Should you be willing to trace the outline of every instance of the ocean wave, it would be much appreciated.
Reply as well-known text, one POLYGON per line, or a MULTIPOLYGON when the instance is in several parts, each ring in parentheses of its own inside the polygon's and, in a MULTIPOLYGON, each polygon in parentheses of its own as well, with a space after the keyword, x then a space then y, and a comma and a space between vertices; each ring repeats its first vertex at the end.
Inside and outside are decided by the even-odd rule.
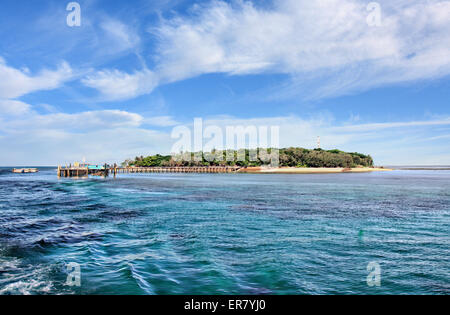
POLYGON ((2 270, 0 282, 0 295, 25 295, 50 294, 54 289, 54 282, 48 278, 51 271, 51 267, 42 265, 32 265, 25 263, 21 260, 16 258, 8 259, 4 258, 0 258, 0 270, 2 270))
POLYGON ((46 294, 50 294, 53 290, 53 286, 52 282, 32 279, 23 280, 15 281, 6 285, 2 288, 0 288, 0 295, 29 295, 46 294))
POLYGON ((382 285, 376 293, 386 294, 411 293, 448 293, 447 254, 450 195, 449 176, 443 178, 382 174, 359 174, 352 176, 306 176, 302 177, 266 176, 161 176, 126 178, 115 180, 57 180, 54 171, 34 177, 13 176, 9 171, 0 181, 0 294, 59 294, 63 293, 112 294, 308 294, 374 293, 365 283, 368 262, 379 261, 383 271, 382 285), (82 268, 82 288, 68 288, 64 285, 67 275, 65 261, 79 262, 82 268))

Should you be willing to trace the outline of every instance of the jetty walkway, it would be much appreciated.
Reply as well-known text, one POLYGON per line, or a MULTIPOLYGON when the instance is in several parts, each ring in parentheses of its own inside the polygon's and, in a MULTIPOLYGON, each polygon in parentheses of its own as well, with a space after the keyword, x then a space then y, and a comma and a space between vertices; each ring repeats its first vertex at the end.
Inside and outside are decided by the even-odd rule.
POLYGON ((236 173, 243 167, 235 166, 226 166, 192 167, 121 167, 105 165, 100 167, 98 166, 76 167, 69 166, 63 167, 59 166, 57 171, 58 177, 85 177, 90 175, 99 176, 107 176, 111 175, 116 176, 119 174, 135 174, 158 173, 236 173))

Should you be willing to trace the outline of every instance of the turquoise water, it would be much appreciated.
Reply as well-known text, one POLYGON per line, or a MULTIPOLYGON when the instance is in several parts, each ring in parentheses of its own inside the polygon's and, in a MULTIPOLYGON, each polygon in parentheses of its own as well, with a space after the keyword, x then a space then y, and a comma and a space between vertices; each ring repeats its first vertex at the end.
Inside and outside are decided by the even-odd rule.
POLYGON ((0 172, 0 294, 414 294, 450 294, 449 261, 450 171, 396 171, 387 173, 310 175, 190 174, 164 174, 122 175, 115 179, 94 178, 86 180, 65 179, 57 180, 55 169, 43 169, 37 174, 14 175, 5 170, 0 172), (66 267, 72 261, 81 266, 81 287, 66 286, 68 273, 66 267), (372 261, 381 266, 381 285, 372 287, 367 284, 367 266, 372 261))

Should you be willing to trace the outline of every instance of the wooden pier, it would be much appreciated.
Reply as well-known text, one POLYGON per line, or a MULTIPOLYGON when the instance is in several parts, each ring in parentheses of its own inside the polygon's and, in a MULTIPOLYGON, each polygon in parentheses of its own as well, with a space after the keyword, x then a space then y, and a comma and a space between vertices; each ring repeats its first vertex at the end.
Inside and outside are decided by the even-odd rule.
POLYGON ((119 174, 135 174, 158 173, 212 173, 220 174, 231 173, 236 173, 242 168, 237 166, 224 166, 202 167, 126 167, 126 168, 114 166, 106 166, 93 168, 85 167, 74 167, 70 166, 62 167, 59 166, 57 171, 58 177, 86 177, 90 175, 106 177, 110 175, 116 176, 119 174))

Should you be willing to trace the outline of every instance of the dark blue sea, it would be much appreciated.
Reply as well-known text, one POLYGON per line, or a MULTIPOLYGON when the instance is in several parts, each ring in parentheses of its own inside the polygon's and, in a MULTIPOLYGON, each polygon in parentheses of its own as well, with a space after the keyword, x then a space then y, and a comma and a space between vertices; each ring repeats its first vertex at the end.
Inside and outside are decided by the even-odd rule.
POLYGON ((55 168, 42 168, 39 174, 12 174, 9 168, 0 170, 0 294, 450 294, 450 171, 410 170, 365 174, 285 175, 217 174, 165 174, 121 175, 116 178, 58 179, 55 168), (80 268, 80 285, 67 284, 72 270, 66 266, 75 262, 80 268), (374 263, 378 267, 379 283, 369 285, 368 276, 374 263))

